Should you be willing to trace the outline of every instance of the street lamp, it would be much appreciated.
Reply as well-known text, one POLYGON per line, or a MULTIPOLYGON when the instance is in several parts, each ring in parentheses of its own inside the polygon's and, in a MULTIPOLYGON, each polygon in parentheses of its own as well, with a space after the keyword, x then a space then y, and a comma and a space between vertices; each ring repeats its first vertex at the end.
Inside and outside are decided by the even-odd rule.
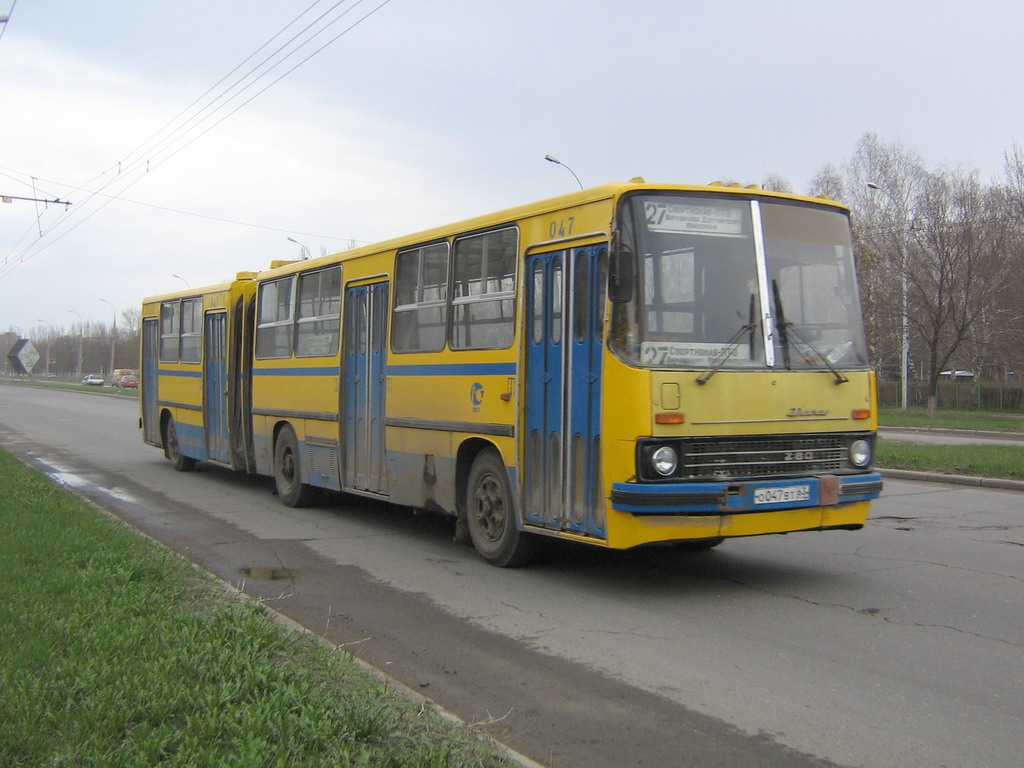
POLYGON ((548 154, 543 158, 547 161, 563 167, 571 173, 582 191, 583 187, 584 188, 578 177, 572 169, 568 166, 556 158, 548 154))
POLYGON ((113 321, 111 335, 111 341, 110 360, 109 373, 111 380, 111 384, 113 387, 113 375, 115 360, 116 334, 116 318, 117 316, 116 309, 112 303, 106 299, 100 298, 100 301, 107 304, 111 307, 113 314, 113 321))
POLYGON ((898 240, 900 269, 901 273, 901 370, 901 409, 906 411, 908 407, 909 375, 909 319, 908 296, 909 287, 908 282, 907 246, 906 215, 904 208, 888 190, 872 182, 867 182, 868 188, 884 193, 897 208, 900 218, 900 230, 898 240))
POLYGON ((288 236, 287 240, 295 244, 299 245, 303 254, 303 260, 307 260, 311 258, 311 253, 308 247, 303 244, 292 237, 288 236))
POLYGON ((188 280, 187 280, 183 277, 177 274, 172 274, 171 276, 184 282, 187 288, 191 290, 191 286, 188 280))
POLYGON ((83 356, 82 352, 83 346, 83 336, 84 330, 82 316, 75 310, 67 309, 68 312, 76 315, 79 319, 79 337, 76 373, 77 378, 81 381, 82 373, 83 356))

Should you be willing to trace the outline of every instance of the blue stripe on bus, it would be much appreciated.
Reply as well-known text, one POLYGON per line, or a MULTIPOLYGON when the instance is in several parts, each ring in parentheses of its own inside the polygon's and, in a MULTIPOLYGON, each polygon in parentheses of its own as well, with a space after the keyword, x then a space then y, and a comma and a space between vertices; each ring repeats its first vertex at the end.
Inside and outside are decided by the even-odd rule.
POLYGON ((517 373, 517 367, 515 363, 476 363, 440 364, 410 365, 389 365, 386 371, 387 375, 396 376, 425 376, 429 375, 442 376, 487 375, 501 375, 512 376, 517 373))
MULTIPOLYGON (((451 376, 474 375, 501 375, 512 376, 517 373, 516 363, 461 363, 457 364, 393 365, 387 367, 387 374, 395 376, 415 376, 432 375, 451 376)), ((255 376, 340 376, 340 367, 328 366, 326 367, 298 368, 254 368, 251 373, 255 376)), ((167 376, 201 378, 201 371, 172 371, 160 369, 160 374, 167 376)))
POLYGON ((254 376, 340 376, 340 367, 328 366, 326 367, 298 368, 264 368, 256 369, 254 368, 252 372, 254 376))

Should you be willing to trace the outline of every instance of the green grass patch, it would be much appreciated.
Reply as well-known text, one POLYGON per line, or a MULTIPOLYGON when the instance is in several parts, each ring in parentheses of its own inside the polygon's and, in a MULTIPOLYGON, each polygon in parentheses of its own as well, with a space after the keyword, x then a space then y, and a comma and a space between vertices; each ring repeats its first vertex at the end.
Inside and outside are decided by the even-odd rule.
POLYGON ((877 466, 888 469, 900 469, 984 477, 1024 480, 1024 446, 982 445, 940 445, 881 439, 877 443, 875 459, 877 466))
POLYGON ((458 728, 387 690, 349 658, 275 624, 261 606, 229 596, 219 585, 164 548, 139 536, 0 450, 0 471, 5 491, 0 497, 0 654, 0 764, 8 768, 44 766, 59 768, 179 766, 221 768, 352 766, 506 766, 466 728, 458 728))
POLYGON ((138 398, 139 389, 118 388, 107 385, 101 386, 86 385, 77 381, 62 379, 47 379, 38 377, 33 379, 25 378, 0 378, 0 384, 15 386, 33 387, 88 392, 94 394, 103 394, 138 398))
POLYGON ((896 406, 879 409, 879 425, 886 427, 913 427, 994 431, 1024 431, 1024 413, 1016 411, 997 411, 958 409, 948 409, 939 411, 934 419, 929 419, 925 407, 911 407, 904 411, 896 406))

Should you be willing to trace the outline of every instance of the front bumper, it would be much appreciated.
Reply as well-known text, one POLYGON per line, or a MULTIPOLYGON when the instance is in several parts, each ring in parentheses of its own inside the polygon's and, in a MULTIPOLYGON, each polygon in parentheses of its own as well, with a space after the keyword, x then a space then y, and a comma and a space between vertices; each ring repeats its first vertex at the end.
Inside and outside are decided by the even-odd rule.
POLYGON ((637 515, 705 516, 709 514, 747 514, 825 506, 872 500, 880 495, 883 483, 881 473, 866 473, 850 475, 824 475, 800 478, 738 481, 678 483, 613 483, 611 500, 613 509, 637 515))

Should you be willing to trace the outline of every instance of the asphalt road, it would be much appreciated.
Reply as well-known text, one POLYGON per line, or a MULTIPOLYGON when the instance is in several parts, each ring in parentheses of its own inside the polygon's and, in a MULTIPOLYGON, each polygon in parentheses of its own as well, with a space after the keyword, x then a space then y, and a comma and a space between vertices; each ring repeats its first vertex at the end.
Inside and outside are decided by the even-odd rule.
POLYGON ((272 496, 270 483, 205 465, 191 475, 175 473, 159 452, 140 443, 134 400, 0 385, 0 444, 222 577, 361 657, 546 766, 840 766, 1017 768, 1024 740, 1024 495, 1013 492, 890 480, 866 530, 741 539, 699 556, 662 548, 616 553, 553 545, 539 564, 523 570, 493 569, 451 538, 451 521, 358 499, 334 497, 309 510, 287 510, 272 496))

